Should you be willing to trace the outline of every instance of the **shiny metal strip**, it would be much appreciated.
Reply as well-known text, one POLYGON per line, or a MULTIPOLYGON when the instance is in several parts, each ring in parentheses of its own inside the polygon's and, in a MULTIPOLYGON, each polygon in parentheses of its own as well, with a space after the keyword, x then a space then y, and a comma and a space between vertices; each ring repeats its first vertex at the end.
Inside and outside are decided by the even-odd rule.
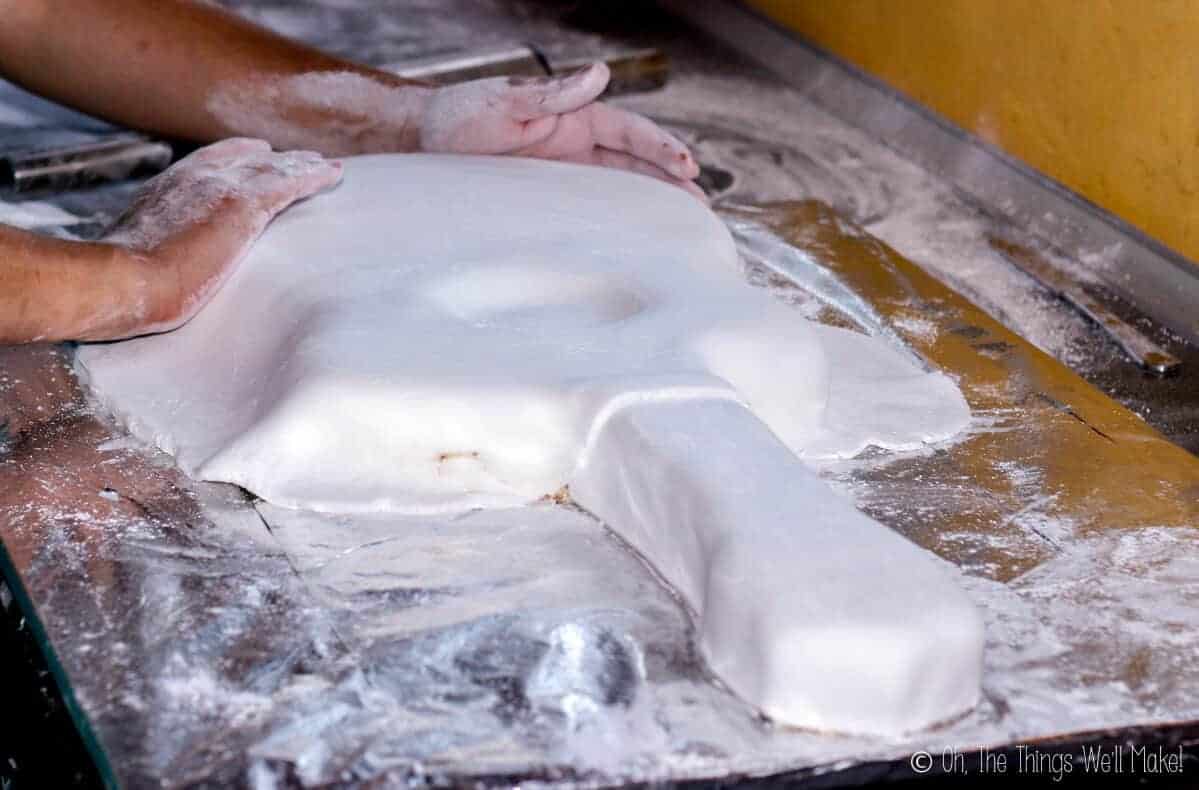
POLYGON ((659 50, 650 48, 634 49, 606 49, 600 52, 576 56, 569 54, 565 57, 543 53, 532 44, 452 54, 441 54, 416 60, 401 61, 387 65, 385 69, 402 77, 425 80, 438 85, 450 84, 467 80, 499 76, 533 77, 563 74, 601 59, 609 66, 612 76, 605 94, 609 96, 648 91, 660 88, 668 82, 670 70, 669 59, 659 50))
POLYGON ((449 84, 467 80, 499 76, 546 76, 548 72, 543 61, 532 47, 524 45, 448 54, 440 53, 433 56, 387 64, 384 69, 405 78, 423 80, 439 85, 449 84))
POLYGON ((1136 364, 1153 373, 1164 375, 1177 374, 1182 362, 1157 344, 1135 327, 1118 316, 1106 303, 1089 292, 1082 283, 1072 279, 1034 250, 992 235, 988 240, 990 245, 1012 264, 1037 281, 1040 285, 1064 300, 1100 327, 1136 364))
POLYGON ((58 147, 10 151, 0 155, 0 188, 23 194, 36 193, 55 193, 138 177, 148 177, 166 168, 172 160, 173 152, 169 144, 132 133, 118 133, 87 142, 58 147))

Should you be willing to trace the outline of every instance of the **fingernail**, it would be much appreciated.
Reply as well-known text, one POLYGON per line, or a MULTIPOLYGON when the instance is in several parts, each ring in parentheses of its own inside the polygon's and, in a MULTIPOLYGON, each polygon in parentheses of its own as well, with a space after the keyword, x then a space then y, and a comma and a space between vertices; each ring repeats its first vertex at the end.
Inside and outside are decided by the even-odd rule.
POLYGON ((568 73, 564 79, 567 81, 577 81, 581 79, 591 72, 597 67, 597 63, 592 63, 568 73))
POLYGON ((515 87, 538 86, 547 85, 563 79, 561 77, 547 76, 530 77, 522 76, 509 76, 506 84, 515 87))

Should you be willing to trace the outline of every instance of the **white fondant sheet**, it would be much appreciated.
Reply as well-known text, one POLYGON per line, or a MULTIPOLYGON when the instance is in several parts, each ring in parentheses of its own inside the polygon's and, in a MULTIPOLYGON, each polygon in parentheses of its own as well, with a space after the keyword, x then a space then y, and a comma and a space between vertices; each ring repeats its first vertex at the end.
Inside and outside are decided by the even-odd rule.
POLYGON ((333 512, 428 512, 523 504, 569 487, 574 500, 609 523, 650 561, 693 609, 702 650, 716 673, 737 692, 782 722, 833 730, 896 733, 927 726, 969 709, 978 695, 982 637, 979 617, 932 557, 854 510, 804 467, 798 457, 854 454, 869 444, 900 449, 950 437, 968 423, 969 411, 954 384, 869 336, 813 324, 742 280, 733 241, 719 219, 685 192, 641 176, 596 168, 516 159, 408 155, 351 158, 342 187, 295 208, 275 222, 209 306, 174 333, 81 348, 79 360, 96 394, 137 435, 167 450, 195 478, 237 483, 277 505, 333 512))

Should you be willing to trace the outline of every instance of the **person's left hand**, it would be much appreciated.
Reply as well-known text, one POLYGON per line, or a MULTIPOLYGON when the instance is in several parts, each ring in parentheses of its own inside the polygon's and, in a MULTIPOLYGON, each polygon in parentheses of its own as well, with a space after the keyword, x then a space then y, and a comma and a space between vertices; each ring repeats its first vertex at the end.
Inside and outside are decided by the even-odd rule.
POLYGON ((431 90, 419 119, 420 149, 428 152, 516 155, 600 165, 643 173, 677 185, 706 200, 695 180, 700 170, 693 156, 682 142, 643 116, 596 101, 609 82, 610 72, 604 63, 596 63, 569 76, 535 78, 501 77, 478 80, 431 90))

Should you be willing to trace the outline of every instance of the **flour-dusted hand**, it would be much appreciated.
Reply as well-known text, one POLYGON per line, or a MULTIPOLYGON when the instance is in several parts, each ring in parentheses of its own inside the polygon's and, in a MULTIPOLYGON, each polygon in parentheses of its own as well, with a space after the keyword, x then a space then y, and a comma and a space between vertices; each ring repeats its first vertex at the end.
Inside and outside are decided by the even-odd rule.
POLYGON ((93 243, 54 238, 0 225, 0 343, 114 340, 173 329, 187 322, 211 298, 273 217, 291 204, 338 182, 342 165, 311 152, 273 153, 265 141, 235 138, 199 150, 145 184, 126 213, 103 238, 93 243))
POLYGON ((431 90, 419 121, 419 140, 422 150, 433 152, 516 155, 600 165, 647 174, 675 184, 702 198, 703 194, 694 181, 700 170, 688 148, 679 140, 643 116, 595 100, 607 86, 611 74, 604 63, 595 63, 566 77, 501 77, 478 80, 431 90))
POLYGON ((293 203, 338 183, 342 164, 312 152, 272 152, 267 142, 241 138, 220 142, 197 151, 147 183, 104 241, 127 249, 142 260, 147 286, 140 321, 121 332, 126 335, 170 330, 188 321, 212 296, 272 219, 293 203))

